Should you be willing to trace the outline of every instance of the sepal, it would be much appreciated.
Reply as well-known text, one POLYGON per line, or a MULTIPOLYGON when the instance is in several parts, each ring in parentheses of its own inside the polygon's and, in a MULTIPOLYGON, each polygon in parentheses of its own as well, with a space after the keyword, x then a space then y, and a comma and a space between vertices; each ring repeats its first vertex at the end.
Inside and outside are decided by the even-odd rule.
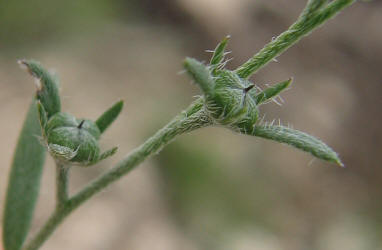
POLYGON ((288 80, 281 82, 269 87, 262 91, 258 94, 254 96, 255 100, 258 105, 278 95, 283 91, 289 87, 292 82, 292 78, 288 79, 288 80))
POLYGON ((307 152, 320 159, 338 164, 340 166, 344 166, 340 159, 335 151, 334 151, 322 141, 310 135, 300 131, 283 126, 262 125, 264 126, 255 125, 252 135, 268 139, 287 144, 304 151, 307 152))
POLYGON ((115 120, 119 115, 122 110, 124 103, 122 100, 120 100, 111 107, 100 116, 95 122, 99 129, 102 134, 115 120))
POLYGON ((57 113, 61 111, 61 103, 59 93, 59 89, 58 84, 57 77, 52 74, 43 68, 39 62, 32 60, 19 60, 18 62, 22 67, 27 69, 27 70, 35 79, 37 88, 36 97, 41 103, 44 107, 48 118, 57 113))

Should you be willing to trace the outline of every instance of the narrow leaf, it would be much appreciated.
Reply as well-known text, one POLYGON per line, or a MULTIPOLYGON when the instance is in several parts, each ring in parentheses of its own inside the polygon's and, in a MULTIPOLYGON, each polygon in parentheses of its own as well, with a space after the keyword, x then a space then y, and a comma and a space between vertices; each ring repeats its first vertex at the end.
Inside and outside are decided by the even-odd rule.
POLYGON ((103 133, 111 124, 118 116, 123 108, 124 102, 121 100, 116 103, 110 108, 106 111, 97 119, 96 124, 100 130, 101 133, 103 133))
POLYGON ((210 65, 216 65, 220 63, 221 63, 224 58, 225 52, 225 48, 230 37, 231 36, 226 36, 217 46, 214 51, 213 55, 210 61, 210 65))
POLYGON ((38 195, 45 154, 45 149, 40 143, 38 137, 41 136, 41 128, 39 122, 36 101, 34 100, 31 105, 29 110, 20 135, 14 156, 10 174, 6 197, 3 221, 3 238, 5 250, 19 250, 21 247, 28 233, 36 202, 38 195))
POLYGON ((264 90, 255 96, 256 104, 260 104, 265 101, 276 96, 280 93, 285 89, 289 87, 292 81, 292 78, 280 83, 278 83, 264 90))
POLYGON ((45 136, 45 132, 48 119, 47 116, 46 112, 40 101, 38 101, 37 104, 38 113, 40 125, 42 129, 42 133, 44 137, 45 136))
POLYGON ((117 152, 118 148, 119 147, 113 147, 113 148, 106 151, 101 154, 98 160, 100 161, 112 156, 113 155, 117 152))
POLYGON ((41 64, 33 60, 20 60, 19 63, 21 66, 26 67, 27 71, 35 78, 37 87, 37 91, 36 95, 39 100, 44 107, 48 118, 49 118, 54 114, 61 111, 61 104, 58 85, 57 76, 55 76, 43 68, 41 64))
POLYGON ((206 66, 202 63, 192 58, 186 58, 185 62, 184 63, 184 67, 193 79, 199 86, 205 94, 210 94, 212 93, 212 89, 214 86, 214 81, 207 66, 206 66))
POLYGON ((320 159, 338 164, 338 165, 343 166, 343 164, 336 153, 328 146, 324 143, 318 139, 312 136, 305 133, 282 126, 261 126, 255 125, 253 135, 261 137, 290 145, 299 149, 307 152, 320 159))

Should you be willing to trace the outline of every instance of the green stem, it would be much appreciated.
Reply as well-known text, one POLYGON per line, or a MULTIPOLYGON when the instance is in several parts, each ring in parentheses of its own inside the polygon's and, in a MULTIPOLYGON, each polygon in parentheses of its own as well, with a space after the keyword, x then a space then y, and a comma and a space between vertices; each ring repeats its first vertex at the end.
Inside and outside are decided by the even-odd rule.
POLYGON ((47 238, 52 234, 54 230, 60 223, 70 212, 68 209, 68 203, 69 205, 68 198, 69 198, 68 191, 68 177, 69 167, 64 164, 60 162, 56 162, 56 209, 40 231, 32 241, 24 248, 25 250, 38 249, 47 238))
MULTIPOLYGON (((54 231, 63 220, 67 216, 74 210, 91 197, 107 186, 128 173, 143 161, 152 155, 159 152, 161 148, 177 136, 181 134, 189 132, 202 127, 212 125, 212 121, 205 113, 203 109, 204 98, 198 98, 188 109, 184 111, 176 117, 168 124, 131 153, 121 161, 117 165, 89 184, 81 191, 69 199, 67 199, 66 186, 67 188, 66 178, 59 178, 62 182, 58 182, 57 198, 61 203, 39 232, 23 250, 35 250, 39 248, 54 231)), ((354 3, 357 0, 335 0, 322 7, 327 1, 319 0, 310 0, 306 8, 303 13, 296 22, 290 28, 264 47, 261 51, 254 56, 236 70, 237 74, 243 78, 247 78, 283 52, 303 37, 332 17, 342 9, 354 3)), ((57 174, 64 175, 68 173, 60 172, 57 174)))
POLYGON ((56 207, 58 208, 62 206, 68 199, 68 177, 69 167, 64 165, 63 163, 57 162, 56 163, 56 207))
POLYGON ((299 18, 299 19, 303 19, 308 18, 313 14, 315 13, 328 3, 328 0, 308 0, 308 1, 305 8, 301 14, 299 18))
POLYGON ((23 250, 37 250, 53 232, 56 228, 63 220, 67 216, 74 210, 91 197, 113 182, 119 179, 128 173, 139 164, 150 156, 160 151, 163 147, 177 136, 212 124, 211 120, 205 113, 203 109, 203 98, 198 98, 188 109, 182 112, 169 123, 123 159, 114 167, 98 178, 86 186, 78 193, 71 198, 66 200, 65 192, 67 185, 65 178, 60 178, 68 173, 63 171, 61 167, 58 172, 57 193, 58 201, 61 201, 61 205, 57 207, 55 211, 43 227, 38 233, 23 250))
POLYGON ((26 250, 35 250, 39 248, 54 231, 55 229, 71 211, 71 210, 66 209, 64 205, 60 207, 62 208, 56 208, 56 209, 48 220, 35 237, 31 240, 29 244, 22 249, 26 250))
POLYGON ((70 200, 70 205, 73 209, 107 186, 111 183, 117 180, 129 172, 133 169, 148 157, 160 151, 164 145, 168 143, 177 136, 212 124, 211 120, 205 113, 203 109, 203 99, 199 98, 186 110, 176 117, 169 123, 165 127, 161 129, 144 143, 134 150, 114 167, 94 181, 89 184, 81 191, 75 195, 70 200))
POLYGON ((323 2, 319 0, 314 1, 309 1, 308 4, 303 13, 295 23, 286 31, 281 34, 275 39, 269 43, 255 55, 242 65, 236 69, 238 75, 243 78, 248 78, 257 71, 298 41, 303 37, 307 35, 326 21, 331 18, 341 10, 355 2, 357 0, 336 0, 331 2, 325 7, 321 7, 321 5, 317 5, 313 7, 313 3, 323 2))

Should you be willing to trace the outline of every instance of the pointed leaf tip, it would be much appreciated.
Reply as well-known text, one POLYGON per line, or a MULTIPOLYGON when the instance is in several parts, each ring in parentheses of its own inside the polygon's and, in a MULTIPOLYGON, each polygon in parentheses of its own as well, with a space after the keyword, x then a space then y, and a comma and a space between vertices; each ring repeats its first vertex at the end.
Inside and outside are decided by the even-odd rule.
POLYGON ((293 80, 293 78, 292 77, 287 80, 273 85, 267 88, 255 96, 256 104, 260 104, 276 96, 286 89, 290 86, 293 80))
POLYGON ((124 101, 122 100, 121 100, 117 102, 100 116, 95 122, 99 129, 102 134, 115 120, 119 115, 122 110, 124 105, 124 101))
POLYGON ((309 153, 318 158, 330 162, 335 163, 342 167, 344 166, 336 152, 320 140, 314 137, 303 132, 292 129, 287 127, 281 126, 265 126, 255 125, 253 135, 261 137, 283 143, 287 144, 304 151, 309 153))
POLYGON ((202 63, 192 58, 186 58, 184 62, 184 67, 189 74, 193 79, 199 86, 205 94, 210 94, 214 85, 214 81, 210 73, 210 72, 209 68, 202 63))
POLYGON ((343 168, 345 168, 345 166, 341 160, 339 157, 335 163, 339 166, 343 168))
POLYGON ((35 78, 35 82, 37 87, 37 91, 36 94, 37 98, 41 103, 44 107, 48 118, 56 113, 61 111, 61 104, 58 85, 57 78, 49 72, 37 61, 31 60, 22 59, 17 61, 23 69, 24 68, 35 78))
POLYGON ((113 147, 113 148, 108 150, 101 154, 99 161, 100 159, 100 161, 112 156, 118 151, 118 147, 113 147))
POLYGON ((229 38, 230 40, 230 35, 227 35, 217 46, 214 51, 213 55, 210 61, 210 65, 217 65, 223 61, 225 53, 225 49, 227 45, 229 38))

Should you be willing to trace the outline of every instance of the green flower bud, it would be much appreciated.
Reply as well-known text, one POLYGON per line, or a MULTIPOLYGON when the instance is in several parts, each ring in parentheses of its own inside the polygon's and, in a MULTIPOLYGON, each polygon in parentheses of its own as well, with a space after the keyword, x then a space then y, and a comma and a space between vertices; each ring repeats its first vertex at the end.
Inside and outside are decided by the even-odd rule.
POLYGON ((74 164, 85 166, 89 166, 98 162, 112 155, 117 151, 117 146, 101 154, 98 141, 101 135, 111 124, 121 112, 123 105, 123 101, 118 102, 101 115, 96 122, 86 119, 77 119, 73 116, 67 113, 61 112, 61 105, 58 86, 58 79, 53 75, 43 68, 41 64, 32 60, 20 60, 19 63, 28 70, 28 71, 36 80, 37 89, 36 96, 38 100, 38 111, 43 137, 49 151, 54 158, 59 161, 70 162, 74 164))
POLYGON ((190 58, 185 59, 184 67, 201 89, 203 93, 204 105, 204 110, 216 125, 220 125, 241 133, 266 138, 293 146, 299 149, 310 153, 316 157, 328 161, 336 163, 343 166, 337 154, 329 147, 321 141, 307 134, 287 127, 270 125, 256 124, 259 116, 259 106, 276 97, 284 90, 290 86, 292 79, 281 82, 267 88, 262 91, 257 91, 259 88, 245 78, 241 77, 239 70, 231 71, 224 68, 226 61, 224 61, 224 50, 227 44, 228 38, 227 36, 215 49, 209 65, 205 65, 197 60, 190 58))
POLYGON ((68 113, 62 112, 60 112, 51 117, 48 122, 46 126, 46 131, 48 135, 52 130, 53 130, 60 127, 75 127, 79 128, 80 131, 85 130, 93 136, 98 140, 99 139, 101 134, 100 130, 94 122, 90 120, 86 119, 77 119, 73 116, 68 113))
POLYGON ((227 70, 220 70, 215 78, 215 84, 213 94, 209 95, 206 95, 206 108, 214 118, 220 125, 228 126, 235 130, 245 133, 250 133, 258 118, 258 108, 255 101, 252 96, 257 92, 253 84, 247 80, 239 78, 234 72, 227 70))
POLYGON ((73 116, 67 113, 61 112, 56 113, 47 121, 45 109, 41 102, 38 103, 38 108, 43 136, 46 142, 47 147, 52 156, 57 160, 71 163, 83 166, 90 166, 112 155, 117 151, 117 146, 101 154, 98 141, 100 138, 102 132, 114 121, 119 114, 123 106, 123 102, 119 101, 103 114, 96 122, 86 119, 77 119, 73 116))
POLYGON ((52 155, 60 160, 73 162, 82 165, 88 165, 99 160, 100 152, 100 148, 98 142, 101 133, 95 123, 89 120, 79 120, 67 113, 60 112, 52 116, 49 120, 46 127, 46 139, 49 151, 52 155))
POLYGON ((185 60, 184 67, 194 80, 200 87, 203 92, 205 101, 205 109, 216 124, 228 127, 241 133, 250 134, 254 133, 254 126, 258 119, 259 113, 258 106, 267 100, 276 96, 291 84, 291 79, 275 85, 258 93, 255 85, 246 79, 242 78, 234 71, 224 69, 226 62, 224 61, 225 49, 229 37, 225 37, 222 42, 217 45, 209 65, 207 66, 190 57, 185 60))
POLYGON ((251 133, 258 118, 258 107, 254 98, 256 91, 253 84, 247 80, 239 78, 236 73, 228 70, 218 70, 213 78, 209 67, 204 65, 196 60, 195 59, 187 58, 185 62, 185 67, 204 92, 205 102, 205 109, 217 125, 227 126, 232 129, 244 133, 251 133))

